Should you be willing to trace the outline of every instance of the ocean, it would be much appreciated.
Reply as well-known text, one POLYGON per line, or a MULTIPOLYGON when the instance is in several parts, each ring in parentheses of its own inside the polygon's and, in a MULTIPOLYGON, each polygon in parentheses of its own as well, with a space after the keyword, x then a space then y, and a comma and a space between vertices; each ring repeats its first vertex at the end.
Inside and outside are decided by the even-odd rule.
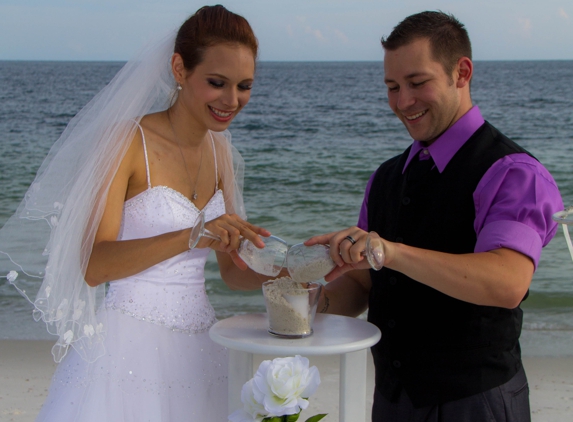
MULTIPOLYGON (((258 66, 251 101, 230 126, 234 143, 246 161, 245 202, 250 221, 264 227, 293 245, 315 234, 325 233, 356 224, 366 181, 383 161, 402 152, 411 142, 406 130, 387 106, 382 62, 260 62, 258 66)), ((0 226, 13 213, 49 149, 72 117, 109 81, 123 64, 115 62, 0 62, 0 226)), ((487 120, 538 158, 555 177, 566 205, 573 205, 573 61, 476 61, 471 96, 487 120)), ((552 242, 545 248, 531 287, 530 296, 522 305, 525 314, 522 344, 524 356, 573 355, 573 264, 560 229, 552 242)), ((4 279, 0 279, 0 339, 52 339, 42 324, 33 322, 30 305, 4 279)), ((262 293, 230 291, 220 278, 215 256, 211 253, 206 270, 208 294, 219 318, 250 312, 264 312, 262 293)))

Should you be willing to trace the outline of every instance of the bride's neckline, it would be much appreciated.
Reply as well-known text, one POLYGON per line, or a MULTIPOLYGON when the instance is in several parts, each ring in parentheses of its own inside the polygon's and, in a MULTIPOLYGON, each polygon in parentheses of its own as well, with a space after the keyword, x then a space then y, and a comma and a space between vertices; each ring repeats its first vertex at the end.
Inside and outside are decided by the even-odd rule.
POLYGON ((124 202, 124 206, 125 206, 134 201, 141 196, 146 194, 155 190, 165 190, 172 193, 181 199, 191 207, 200 212, 207 208, 207 207, 220 192, 222 193, 222 189, 218 189, 210 198, 202 209, 200 209, 186 196, 179 191, 168 186, 164 185, 157 185, 149 188, 128 199, 124 202))

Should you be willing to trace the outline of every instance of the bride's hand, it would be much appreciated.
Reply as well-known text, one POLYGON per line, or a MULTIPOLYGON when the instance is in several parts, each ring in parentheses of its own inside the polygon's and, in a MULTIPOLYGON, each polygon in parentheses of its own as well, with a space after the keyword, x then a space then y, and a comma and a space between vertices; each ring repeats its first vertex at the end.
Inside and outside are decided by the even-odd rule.
POLYGON ((259 236, 270 237, 270 231, 252 224, 242 219, 235 214, 225 214, 221 216, 205 223, 205 228, 214 235, 218 236, 221 240, 216 240, 205 237, 202 237, 196 247, 199 248, 204 248, 208 247, 217 251, 230 253, 237 250, 243 238, 250 240, 257 248, 263 248, 265 245, 259 236))

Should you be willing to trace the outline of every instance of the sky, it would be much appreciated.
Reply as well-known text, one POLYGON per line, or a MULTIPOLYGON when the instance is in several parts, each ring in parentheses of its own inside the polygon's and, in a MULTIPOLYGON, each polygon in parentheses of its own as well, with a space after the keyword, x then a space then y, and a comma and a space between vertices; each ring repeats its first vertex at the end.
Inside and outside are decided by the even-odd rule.
MULTIPOLYGON (((452 14, 465 24, 472 41, 474 60, 573 60, 573 0, 460 0, 454 1, 378 0, 219 0, 228 9, 243 16, 250 22, 260 43, 260 61, 377 61, 383 59, 380 38, 389 35, 393 27, 408 15, 425 10, 441 10, 452 14)), ((203 5, 212 3, 190 0, 0 0, 0 60, 127 60, 148 41, 180 26, 186 18, 203 5)))

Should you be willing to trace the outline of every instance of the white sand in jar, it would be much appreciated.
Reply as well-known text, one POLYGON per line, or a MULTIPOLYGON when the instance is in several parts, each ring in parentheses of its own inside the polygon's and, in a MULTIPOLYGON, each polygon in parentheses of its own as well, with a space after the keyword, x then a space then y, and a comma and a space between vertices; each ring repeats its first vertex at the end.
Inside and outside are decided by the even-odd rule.
POLYGON ((300 283, 305 283, 315 281, 320 279, 330 272, 336 265, 332 260, 327 257, 327 258, 310 262, 309 263, 297 268, 293 268, 290 274, 294 280, 300 283))
POLYGON ((263 286, 269 322, 269 328, 273 333, 289 335, 305 335, 311 332, 309 293, 301 284, 288 277, 284 277, 273 280, 273 282, 263 286))

